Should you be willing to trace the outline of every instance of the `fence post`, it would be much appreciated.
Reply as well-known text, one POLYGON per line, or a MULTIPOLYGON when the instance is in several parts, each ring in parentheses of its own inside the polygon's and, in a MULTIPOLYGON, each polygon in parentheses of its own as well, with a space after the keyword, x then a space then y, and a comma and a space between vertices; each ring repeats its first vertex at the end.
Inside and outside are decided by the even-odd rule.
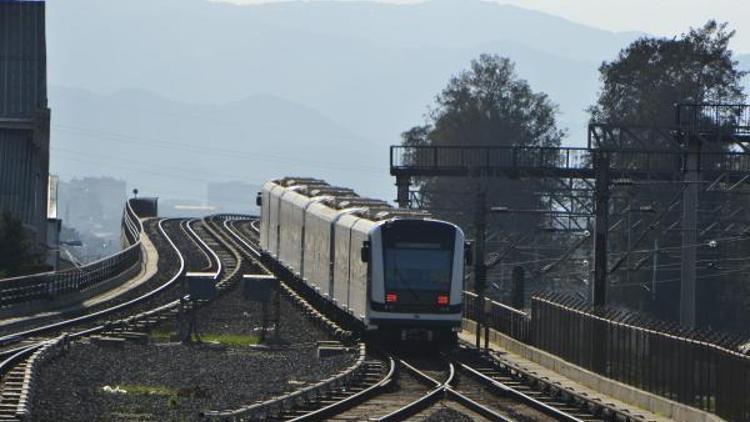
POLYGON ((513 267, 512 276, 512 306, 517 309, 522 310, 524 306, 524 281, 525 275, 523 267, 519 266, 513 267))

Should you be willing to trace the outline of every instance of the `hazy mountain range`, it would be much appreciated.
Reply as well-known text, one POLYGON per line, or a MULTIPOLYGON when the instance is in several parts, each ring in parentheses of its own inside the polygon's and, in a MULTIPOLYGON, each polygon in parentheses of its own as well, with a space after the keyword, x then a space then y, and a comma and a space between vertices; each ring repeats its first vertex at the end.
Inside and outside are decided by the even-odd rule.
MULTIPOLYGON (((48 2, 48 49, 53 117, 53 170, 63 176, 104 174, 123 177, 146 193, 165 196, 202 197, 207 181, 246 179, 254 183, 279 175, 300 174, 326 177, 370 195, 393 199, 392 179, 387 173, 389 145, 399 142, 399 133, 422 122, 428 105, 452 76, 467 67, 471 59, 484 52, 506 55, 517 63, 517 73, 560 105, 560 125, 569 129, 568 145, 585 144, 586 107, 593 102, 599 85, 597 67, 641 34, 606 32, 535 11, 474 0, 437 0, 409 6, 361 2, 294 2, 252 6, 237 6, 200 0, 134 0, 123 2, 92 0, 48 2)), ((739 58, 750 69, 750 55, 739 58)))

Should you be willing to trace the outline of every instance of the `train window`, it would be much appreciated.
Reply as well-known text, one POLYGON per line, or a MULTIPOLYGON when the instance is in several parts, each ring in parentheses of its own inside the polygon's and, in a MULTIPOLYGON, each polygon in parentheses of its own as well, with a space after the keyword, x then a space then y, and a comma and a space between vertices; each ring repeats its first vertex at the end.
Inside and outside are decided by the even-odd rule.
POLYGON ((450 289, 452 250, 388 248, 385 252, 385 278, 386 290, 398 290, 402 289, 421 290, 438 290, 445 291, 450 289))
POLYGON ((370 248, 370 241, 364 241, 362 245, 360 253, 362 253, 360 257, 362 262, 365 263, 369 262, 371 246, 370 248))
POLYGON ((421 221, 401 221, 397 220, 383 228, 383 258, 385 290, 394 292, 403 291, 412 291, 405 297, 416 299, 419 291, 450 291, 452 276, 453 260, 455 245, 455 228, 446 224, 421 221))

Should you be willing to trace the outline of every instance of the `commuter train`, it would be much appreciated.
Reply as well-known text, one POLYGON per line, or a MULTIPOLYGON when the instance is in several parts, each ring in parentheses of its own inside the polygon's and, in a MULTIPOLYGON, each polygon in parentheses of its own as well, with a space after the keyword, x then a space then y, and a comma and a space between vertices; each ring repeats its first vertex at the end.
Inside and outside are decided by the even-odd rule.
POLYGON ((461 326, 463 305, 465 240, 463 231, 456 225, 431 218, 426 212, 393 208, 384 201, 360 197, 350 189, 331 186, 319 179, 289 177, 266 183, 256 200, 261 209, 260 242, 262 250, 304 283, 341 311, 356 318, 369 333, 390 340, 424 340, 440 342, 453 342, 461 326))

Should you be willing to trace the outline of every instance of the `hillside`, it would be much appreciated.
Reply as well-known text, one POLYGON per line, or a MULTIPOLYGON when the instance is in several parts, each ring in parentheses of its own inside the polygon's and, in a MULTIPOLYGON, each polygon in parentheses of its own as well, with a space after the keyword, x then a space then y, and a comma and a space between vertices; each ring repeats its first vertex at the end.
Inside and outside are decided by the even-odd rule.
POLYGON ((257 184, 274 177, 303 172, 342 181, 357 177, 363 191, 372 193, 387 179, 383 176, 387 171, 387 153, 376 149, 310 108, 268 95, 253 95, 242 100, 221 105, 198 105, 168 100, 149 92, 132 90, 109 95, 96 94, 79 89, 54 87, 51 91, 53 113, 52 128, 52 171, 66 178, 87 175, 108 175, 128 180, 129 188, 138 187, 144 195, 158 194, 164 197, 203 199, 207 183, 238 179, 257 184), (376 153, 382 157, 377 168, 371 162, 376 153))
MULTIPOLYGON (((71 155, 66 163, 53 157, 61 172, 96 175, 118 170, 118 156, 140 157, 105 140, 98 144, 96 131, 125 135, 130 140, 169 140, 173 152, 162 150, 166 162, 193 169, 193 155, 174 152, 182 142, 193 147, 208 143, 217 151, 199 165, 206 174, 189 172, 193 180, 231 180, 243 177, 257 179, 289 173, 337 176, 336 181, 391 200, 393 194, 392 181, 387 172, 387 146, 399 142, 399 133, 421 122, 435 96, 455 74, 466 68, 472 58, 486 52, 508 56, 517 63, 517 74, 528 80, 534 89, 547 92, 560 107, 559 125, 569 129, 568 145, 585 145, 587 116, 584 109, 594 101, 599 82, 597 68, 602 61, 610 58, 640 34, 606 32, 539 12, 476 0, 435 0, 410 6, 367 2, 284 2, 264 5, 240 6, 204 0, 133 0, 125 2, 106 2, 99 0, 70 0, 48 3, 49 80, 52 85, 75 88, 51 90, 54 123, 78 127, 77 131, 53 126, 53 146, 116 155, 90 165, 71 155), (245 160, 243 175, 227 170, 241 157, 245 160), (250 168, 250 154, 266 154, 270 157, 250 168)), ((154 174, 146 181, 167 191, 196 196, 195 190, 172 185, 168 178, 154 174)), ((144 178, 132 169, 123 169, 137 179, 144 178)), ((741 57, 743 64, 750 69, 750 56, 741 57)))

